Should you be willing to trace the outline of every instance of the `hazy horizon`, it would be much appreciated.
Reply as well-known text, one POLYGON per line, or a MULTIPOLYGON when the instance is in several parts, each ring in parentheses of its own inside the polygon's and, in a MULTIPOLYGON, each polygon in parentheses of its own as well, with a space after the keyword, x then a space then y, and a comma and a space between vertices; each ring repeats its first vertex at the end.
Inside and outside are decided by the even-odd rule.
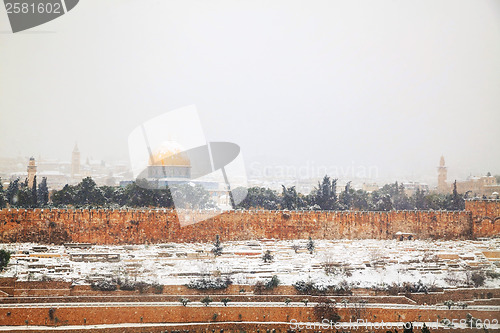
POLYGON ((22 33, 11 34, 5 10, 0 10, 0 156, 30 156, 68 160, 77 141, 84 160, 87 156, 108 161, 128 160, 127 136, 140 123, 171 110, 193 104, 197 106, 208 141, 228 141, 240 144, 247 167, 252 164, 300 167, 309 164, 347 168, 351 166, 376 167, 380 177, 419 179, 435 175, 440 156, 444 154, 451 179, 487 173, 500 174, 500 157, 497 146, 500 141, 500 4, 494 1, 415 1, 411 2, 291 1, 173 1, 151 2, 85 0, 63 17, 22 33))

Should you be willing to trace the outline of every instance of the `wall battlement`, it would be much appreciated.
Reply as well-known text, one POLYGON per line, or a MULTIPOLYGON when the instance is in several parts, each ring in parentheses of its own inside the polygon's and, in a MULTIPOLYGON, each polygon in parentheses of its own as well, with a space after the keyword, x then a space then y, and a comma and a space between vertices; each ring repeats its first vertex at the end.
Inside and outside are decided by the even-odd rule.
MULTIPOLYGON (((201 222, 184 227, 180 227, 175 210, 163 209, 123 209, 119 210, 93 209, 0 209, 0 242, 28 242, 61 244, 67 242, 86 242, 98 244, 136 244, 174 242, 211 242, 218 233, 224 241, 271 238, 280 239, 304 239, 310 237, 317 239, 392 239, 398 231, 413 233, 417 238, 430 239, 471 239, 481 237, 491 237, 500 235, 500 201, 477 200, 466 202, 465 211, 399 211, 377 212, 341 211, 269 211, 259 210, 226 212, 201 222)), ((193 216, 203 215, 203 211, 194 211, 193 216)))

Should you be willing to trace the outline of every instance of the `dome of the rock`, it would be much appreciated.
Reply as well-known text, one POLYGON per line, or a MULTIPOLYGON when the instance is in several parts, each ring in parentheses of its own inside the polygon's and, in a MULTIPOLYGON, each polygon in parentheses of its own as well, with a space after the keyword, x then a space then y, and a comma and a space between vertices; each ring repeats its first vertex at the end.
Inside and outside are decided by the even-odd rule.
POLYGON ((185 149, 181 145, 176 142, 172 141, 165 141, 153 150, 152 155, 149 159, 149 166, 185 166, 189 167, 191 164, 187 154, 184 153, 185 149))

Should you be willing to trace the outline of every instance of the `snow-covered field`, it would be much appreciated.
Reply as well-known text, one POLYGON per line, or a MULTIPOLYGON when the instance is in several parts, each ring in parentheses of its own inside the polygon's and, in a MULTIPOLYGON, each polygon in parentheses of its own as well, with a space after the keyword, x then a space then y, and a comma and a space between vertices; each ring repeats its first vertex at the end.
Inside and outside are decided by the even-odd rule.
POLYGON ((440 241, 418 240, 407 241, 385 240, 316 240, 313 255, 306 250, 307 240, 284 241, 266 240, 255 241, 223 242, 223 254, 217 258, 210 252, 214 244, 174 244, 107 246, 93 246, 89 249, 73 249, 62 246, 50 246, 35 253, 33 247, 42 245, 24 243, 0 245, 0 247, 13 252, 9 265, 0 276, 16 276, 21 280, 59 279, 79 284, 85 284, 92 280, 106 278, 117 278, 169 285, 185 284, 203 276, 230 276, 235 284, 251 284, 277 275, 282 284, 292 284, 297 281, 310 281, 320 285, 335 285, 344 280, 354 287, 369 287, 422 281, 426 286, 449 287, 464 285, 471 282, 471 272, 487 272, 485 287, 500 287, 500 279, 494 276, 500 274, 500 239, 477 241, 440 241), (70 254, 86 254, 107 253, 120 255, 118 262, 80 262, 71 260, 70 254), (262 256, 269 249, 274 259, 269 263, 264 263, 262 256), (292 245, 300 245, 297 253, 292 245))

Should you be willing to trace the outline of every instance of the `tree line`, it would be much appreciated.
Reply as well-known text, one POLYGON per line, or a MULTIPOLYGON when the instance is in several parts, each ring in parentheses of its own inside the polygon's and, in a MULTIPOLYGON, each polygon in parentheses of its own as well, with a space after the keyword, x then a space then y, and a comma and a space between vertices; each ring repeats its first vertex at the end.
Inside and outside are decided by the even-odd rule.
MULTIPOLYGON (((355 190, 349 181, 339 193, 336 188, 338 180, 325 176, 309 194, 303 194, 297 191, 294 186, 290 187, 282 186, 281 192, 261 187, 251 187, 243 201, 237 205, 235 209, 298 210, 348 210, 371 211, 410 210, 463 210, 465 205, 465 197, 457 192, 456 181, 453 186, 453 192, 449 194, 429 193, 418 190, 411 196, 407 195, 403 185, 397 182, 385 185, 381 188, 370 193, 363 190, 355 190)), ((23 183, 18 179, 12 180, 5 191, 0 180, 0 208, 9 207, 28 208, 59 207, 92 208, 151 207, 174 208, 172 193, 176 194, 176 198, 181 198, 186 208, 210 208, 214 207, 209 194, 201 185, 185 184, 163 189, 151 189, 146 180, 139 180, 124 187, 98 186, 92 178, 88 177, 75 185, 66 185, 60 190, 53 191, 49 197, 46 177, 37 186, 36 177, 31 188, 26 179, 23 183)), ((247 190, 236 187, 235 192, 247 190)))
POLYGON ((36 177, 32 187, 28 187, 28 180, 22 182, 18 179, 12 180, 5 192, 0 179, 0 208, 10 207, 17 208, 67 208, 71 207, 78 208, 112 208, 131 207, 136 208, 151 207, 174 208, 172 193, 176 193, 177 203, 182 202, 185 208, 209 208, 213 206, 208 192, 200 185, 181 184, 171 188, 150 190, 150 184, 143 180, 139 180, 124 187, 98 186, 92 178, 86 177, 79 183, 75 185, 66 185, 60 190, 52 191, 50 197, 45 177, 37 188, 36 177))
POLYGON ((337 190, 337 180, 325 176, 309 194, 305 195, 297 192, 295 186, 289 187, 282 185, 281 193, 267 188, 255 187, 250 188, 246 197, 237 207, 245 209, 258 209, 277 210, 281 209, 294 210, 347 210, 370 211, 411 210, 463 210, 465 206, 465 197, 457 192, 455 181, 452 194, 427 193, 418 189, 413 195, 407 196, 403 185, 397 182, 385 185, 381 188, 370 193, 366 191, 353 189, 349 181, 338 194, 337 190))
POLYGON ((28 180, 27 178, 22 183, 19 178, 12 180, 5 191, 1 180, 0 178, 0 208, 5 208, 7 205, 11 207, 17 207, 30 208, 43 207, 49 205, 49 190, 47 184, 47 180, 44 176, 37 187, 37 179, 35 175, 32 186, 29 186, 28 180))

